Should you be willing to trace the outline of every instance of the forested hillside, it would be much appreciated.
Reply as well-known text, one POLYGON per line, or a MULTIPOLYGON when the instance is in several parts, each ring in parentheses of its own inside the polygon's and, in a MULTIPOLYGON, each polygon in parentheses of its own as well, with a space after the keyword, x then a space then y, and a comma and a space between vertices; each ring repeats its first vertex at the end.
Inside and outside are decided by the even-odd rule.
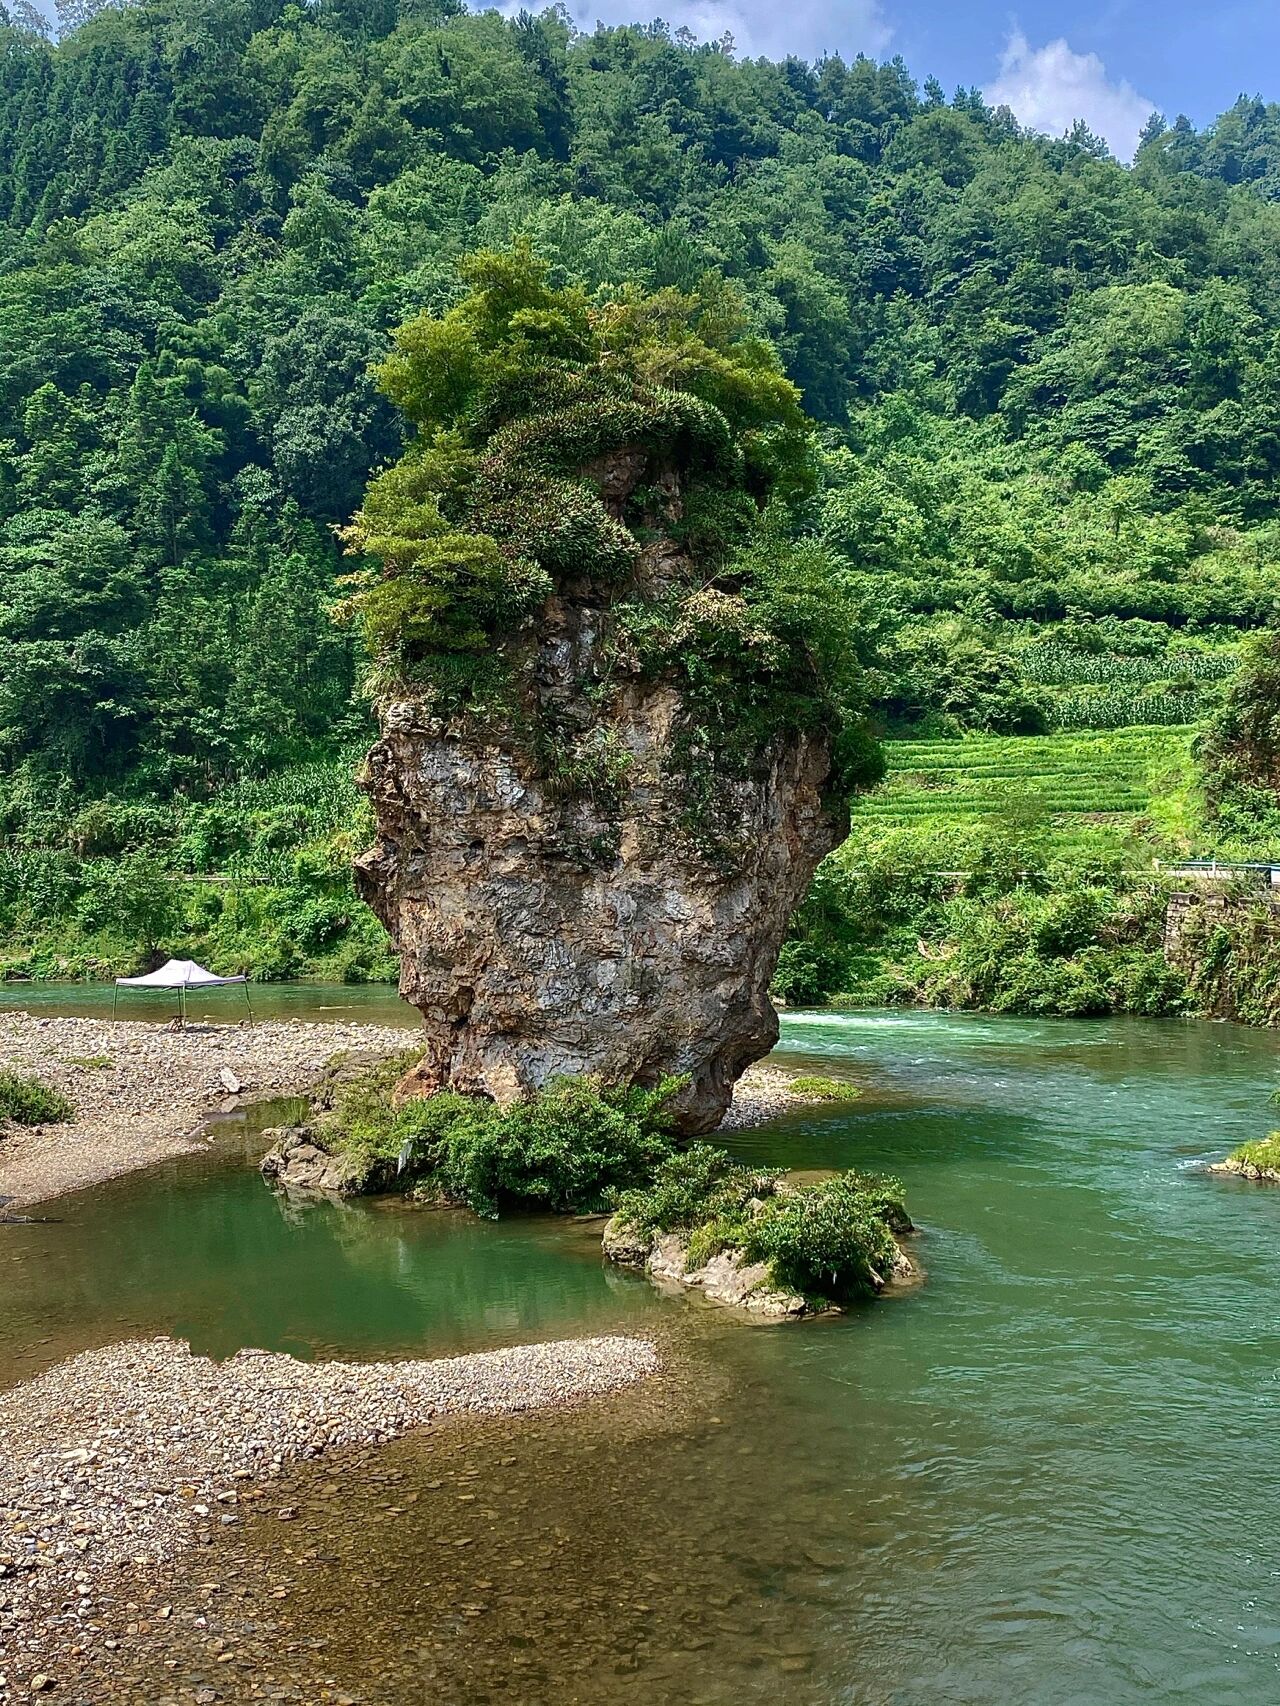
MULTIPOLYGON (((0 964, 24 973, 132 968, 150 949, 179 944, 261 975, 387 976, 385 939, 351 892, 348 861, 369 830, 348 772, 370 729, 357 637, 331 617, 350 570, 337 538, 373 471, 399 454, 402 425, 369 374, 399 323, 457 299, 462 255, 526 240, 551 263, 551 279, 598 293, 727 282, 753 328, 773 341, 824 433, 823 479, 805 523, 839 558, 856 620, 845 639, 867 670, 884 729, 930 745, 962 735, 1064 739, 1141 725, 1153 748, 1129 794, 1078 807, 1121 865, 1216 834, 1195 800, 1185 728, 1214 713, 1245 631, 1271 623, 1280 604, 1280 108, 1244 99, 1205 133, 1153 118, 1132 169, 1081 128, 1065 141, 1031 137, 974 92, 917 83, 902 63, 745 61, 657 26, 572 35, 560 15, 467 14, 446 0, 167 0, 104 8, 51 42, 22 0, 0 34, 0 964)), ((807 998, 851 988, 862 952, 828 886, 802 925, 783 982, 807 998)), ((855 820, 856 883, 908 824, 855 820)), ((930 867, 974 860, 971 839, 930 867)))

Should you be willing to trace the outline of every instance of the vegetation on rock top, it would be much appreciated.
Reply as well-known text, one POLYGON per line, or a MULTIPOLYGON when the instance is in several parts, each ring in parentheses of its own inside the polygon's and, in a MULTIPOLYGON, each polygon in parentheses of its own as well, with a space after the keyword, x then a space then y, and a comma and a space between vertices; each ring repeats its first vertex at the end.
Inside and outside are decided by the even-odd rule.
POLYGON ((620 289, 590 299, 580 286, 553 287, 548 264, 522 243, 507 253, 478 252, 461 263, 468 294, 441 316, 427 313, 399 328, 378 381, 418 433, 403 457, 373 479, 346 539, 381 565, 351 598, 385 686, 418 688, 440 714, 468 716, 522 741, 552 785, 602 800, 621 782, 629 758, 610 720, 613 697, 632 676, 674 683, 681 707, 669 757, 689 828, 706 825, 714 797, 789 733, 822 732, 834 741, 842 791, 878 775, 874 748, 862 729, 861 670, 846 637, 857 619, 840 565, 818 543, 794 544, 799 505, 816 481, 811 429, 773 348, 751 332, 739 292, 708 276, 693 291, 620 289), (558 593, 600 606, 575 715, 539 691, 536 641, 558 593))
POLYGON ((838 1302, 879 1290, 899 1259, 894 1234, 912 1230, 898 1182, 846 1172, 813 1185, 788 1185, 781 1170, 760 1170, 741 1165, 715 1146, 699 1143, 662 1162, 650 1184, 620 1194, 616 1211, 618 1223, 635 1233, 680 1232, 687 1240, 686 1269, 698 1270, 723 1250, 738 1251, 747 1262, 767 1262, 772 1285, 815 1300, 838 1302))

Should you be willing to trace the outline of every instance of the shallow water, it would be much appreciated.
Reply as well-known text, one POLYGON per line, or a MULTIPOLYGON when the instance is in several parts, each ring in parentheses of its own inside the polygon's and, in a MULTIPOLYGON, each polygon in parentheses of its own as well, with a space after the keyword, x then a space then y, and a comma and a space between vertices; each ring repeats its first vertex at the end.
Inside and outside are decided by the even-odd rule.
MULTIPOLYGON (((905 1179, 929 1279, 923 1290, 828 1323, 747 1329, 602 1266, 582 1227, 537 1219, 487 1226, 455 1216, 364 1206, 287 1211, 244 1162, 255 1140, 228 1134, 212 1152, 57 1204, 64 1225, 0 1230, 0 1380, 105 1336, 169 1330, 221 1355, 242 1342, 330 1355, 430 1354, 613 1327, 658 1334, 673 1363, 668 1381, 575 1414, 461 1429, 404 1441, 345 1470, 339 1491, 300 1488, 306 1562, 288 1605, 286 1633, 323 1632, 324 1664, 360 1701, 740 1701, 925 1703, 1274 1702, 1280 1695, 1280 1484, 1270 1467, 1280 1388, 1275 1272, 1280 1192, 1206 1177, 1193 1164, 1265 1129, 1277 1055, 1274 1035, 1208 1024, 1004 1020, 931 1014, 786 1015, 780 1057, 857 1079, 867 1091, 856 1105, 734 1136, 736 1151, 776 1163, 890 1168, 905 1179)), ((281 1563, 280 1537, 269 1527, 235 1538, 249 1562, 281 1563)))

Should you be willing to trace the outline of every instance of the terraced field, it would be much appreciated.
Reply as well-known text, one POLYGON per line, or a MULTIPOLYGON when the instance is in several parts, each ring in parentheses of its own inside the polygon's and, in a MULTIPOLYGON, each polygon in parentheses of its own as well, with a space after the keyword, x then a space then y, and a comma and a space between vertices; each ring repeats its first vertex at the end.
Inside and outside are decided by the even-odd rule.
POLYGON ((1083 822, 1149 816, 1164 818, 1192 788, 1191 727, 1139 726, 1106 731, 1006 737, 972 735, 952 740, 889 741, 884 747, 890 770, 882 787, 858 804, 854 819, 883 826, 975 817, 1035 804, 1056 816, 1083 822))

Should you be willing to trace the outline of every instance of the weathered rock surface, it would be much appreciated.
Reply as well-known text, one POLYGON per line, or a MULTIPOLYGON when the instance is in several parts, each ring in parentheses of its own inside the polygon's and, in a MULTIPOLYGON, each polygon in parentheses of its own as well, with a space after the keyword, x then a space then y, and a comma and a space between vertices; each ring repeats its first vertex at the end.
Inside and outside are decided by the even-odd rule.
MULTIPOLYGON (((365 782, 377 816, 378 844, 357 862, 357 886, 389 930, 401 956, 401 994, 423 1014, 427 1047, 420 1088, 486 1092, 503 1105, 562 1074, 598 1074, 611 1082, 651 1083, 669 1072, 692 1079, 676 1113, 686 1134, 714 1130, 745 1067, 774 1046, 779 1023, 766 993, 786 927, 821 858, 840 841, 846 822, 824 793, 831 769, 830 740, 821 732, 772 737, 745 766, 704 770, 705 796, 689 786, 690 769, 707 762, 675 677, 646 675, 609 613, 629 587, 595 588, 585 579, 550 597, 511 660, 521 711, 486 726, 436 716, 429 697, 403 692, 380 707, 381 738, 369 756, 365 782)), ((633 447, 588 469, 615 518, 642 480, 660 496, 631 586, 647 596, 702 580, 668 529, 680 514, 679 480, 633 447)))
POLYGON ((346 1158, 332 1156, 318 1139, 312 1128, 305 1126, 277 1128, 264 1132, 263 1136, 274 1141, 260 1164, 262 1175, 287 1190, 307 1194, 351 1195, 361 1188, 346 1158))
POLYGON ((606 1257, 622 1265, 642 1269, 663 1290, 678 1287, 700 1289, 707 1300, 775 1319, 796 1318, 813 1312, 804 1297, 772 1286, 767 1263, 748 1263, 738 1251, 721 1251, 701 1268, 687 1269, 688 1238, 677 1232, 657 1233, 647 1237, 620 1223, 616 1215, 607 1223, 601 1243, 606 1257))

